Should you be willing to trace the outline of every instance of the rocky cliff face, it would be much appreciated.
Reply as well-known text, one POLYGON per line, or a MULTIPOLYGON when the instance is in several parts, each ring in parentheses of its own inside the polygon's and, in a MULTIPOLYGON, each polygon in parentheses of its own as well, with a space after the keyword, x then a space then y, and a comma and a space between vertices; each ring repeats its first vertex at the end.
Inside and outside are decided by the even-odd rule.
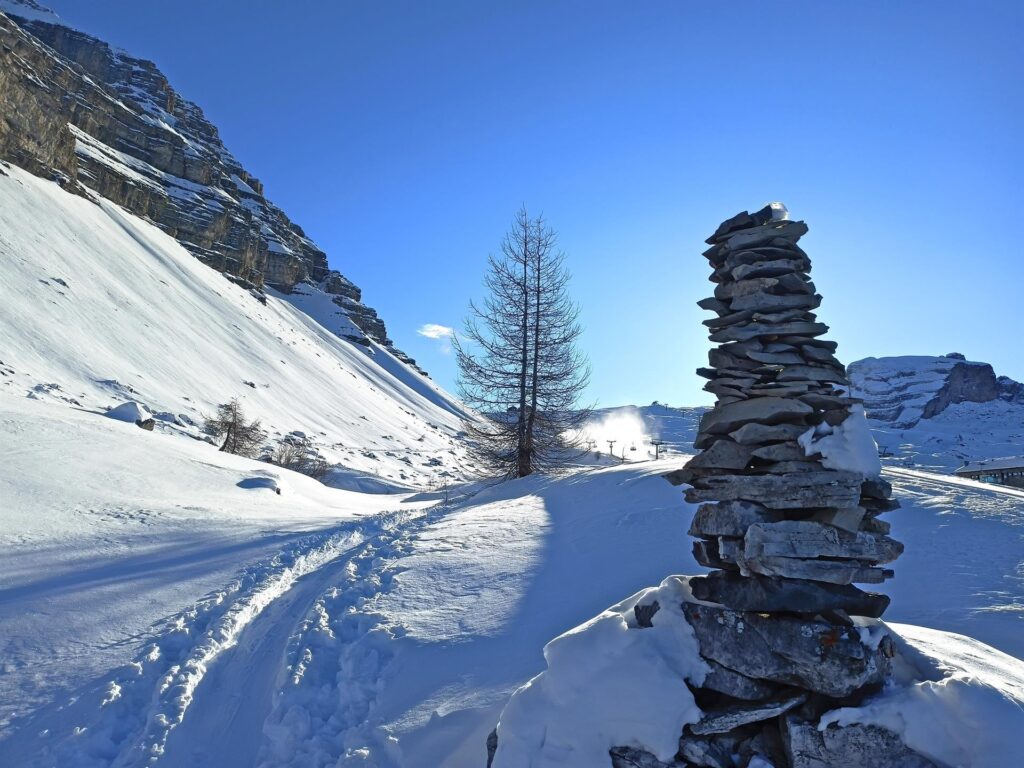
POLYGON ((134 57, 84 33, 61 25, 56 16, 32 0, 0 0, 0 157, 76 191, 91 190, 161 227, 206 264, 256 288, 266 285, 288 293, 298 282, 312 282, 331 294, 367 337, 391 347, 383 321, 362 302, 359 287, 328 267, 326 255, 284 213, 264 196, 263 185, 232 156, 198 106, 178 95, 154 63, 134 57))
POLYGON ((913 356, 864 359, 850 364, 848 370, 854 396, 863 398, 869 418, 903 429, 912 427, 922 419, 931 419, 957 403, 984 403, 997 400, 1024 405, 1024 385, 1005 377, 997 377, 991 365, 967 360, 962 354, 954 353, 940 357, 913 356))

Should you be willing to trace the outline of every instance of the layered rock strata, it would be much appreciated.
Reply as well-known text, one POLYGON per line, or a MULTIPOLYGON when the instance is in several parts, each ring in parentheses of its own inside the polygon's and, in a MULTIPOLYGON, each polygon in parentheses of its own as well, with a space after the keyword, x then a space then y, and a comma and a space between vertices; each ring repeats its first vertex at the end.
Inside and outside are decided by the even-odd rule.
MULTIPOLYGON (((668 479, 688 486, 686 500, 699 504, 691 524, 695 558, 712 572, 688 579, 694 600, 681 606, 710 671, 700 686, 690 686, 704 717, 684 729, 674 765, 706 768, 896 766, 932 766, 932 762, 910 751, 891 731, 860 726, 817 730, 822 714, 838 707, 855 706, 881 689, 891 674, 895 645, 879 618, 890 599, 855 585, 885 581, 893 572, 887 568, 904 550, 879 515, 898 506, 883 479, 860 401, 849 396, 846 373, 814 312, 822 301, 809 277, 811 261, 797 243, 808 227, 790 219, 783 205, 773 204, 754 214, 742 213, 724 222, 707 242, 715 295, 698 303, 716 316, 706 321, 713 343, 708 366, 699 371, 718 400, 702 419, 695 445, 701 451, 668 479)), ((612 766, 666 766, 652 755, 632 746, 611 750, 612 766)), ((636 606, 636 626, 650 626, 658 604, 636 606)))
POLYGON ((361 290, 337 271, 329 270, 326 254, 286 214, 265 197, 262 183, 234 158, 200 108, 177 93, 154 63, 133 56, 83 32, 62 25, 56 16, 31 0, 4 0, 0 5, 0 157, 79 193, 89 190, 152 222, 177 240, 186 250, 232 279, 257 289, 268 286, 287 293, 302 281, 324 289, 365 335, 352 340, 367 344, 372 340, 391 348, 401 360, 411 360, 391 346, 384 323, 374 310, 362 303, 361 290))

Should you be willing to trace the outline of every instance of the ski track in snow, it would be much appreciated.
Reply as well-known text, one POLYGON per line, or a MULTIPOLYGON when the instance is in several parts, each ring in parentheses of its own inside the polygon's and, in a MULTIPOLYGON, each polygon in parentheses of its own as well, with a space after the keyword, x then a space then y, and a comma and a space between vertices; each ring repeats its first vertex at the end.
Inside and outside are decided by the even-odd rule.
POLYGON ((228 585, 168 620, 163 631, 131 662, 106 681, 100 697, 72 699, 65 723, 74 723, 69 734, 25 733, 4 747, 19 765, 114 766, 124 768, 146 765, 253 765, 263 720, 269 710, 289 638, 319 595, 353 576, 352 560, 343 556, 354 551, 365 556, 367 539, 372 542, 425 512, 385 513, 355 524, 351 522, 309 536, 268 560, 249 567, 228 585))
POLYGON ((389 682, 388 669, 398 650, 396 641, 405 632, 370 607, 375 597, 391 588, 393 577, 403 570, 394 564, 412 549, 414 535, 453 510, 442 506, 429 511, 388 519, 377 536, 366 541, 346 563, 346 583, 328 590, 316 601, 289 645, 281 688, 275 698, 273 710, 263 726, 265 738, 256 764, 260 768, 282 768, 295 765, 318 766, 357 764, 376 765, 376 747, 389 740, 374 724, 373 713, 379 696, 389 682))
POLYGON ((228 585, 167 620, 163 630, 134 659, 93 690, 62 707, 64 734, 23 727, 4 749, 17 765, 134 768, 151 764, 172 768, 205 765, 221 768, 290 765, 301 755, 309 756, 308 765, 333 764, 341 758, 368 755, 372 735, 366 722, 384 682, 383 670, 392 655, 386 648, 394 638, 377 614, 361 611, 362 604, 387 588, 395 572, 386 567, 410 548, 413 534, 449 511, 445 506, 431 509, 388 512, 310 535, 270 559, 248 567, 228 585))

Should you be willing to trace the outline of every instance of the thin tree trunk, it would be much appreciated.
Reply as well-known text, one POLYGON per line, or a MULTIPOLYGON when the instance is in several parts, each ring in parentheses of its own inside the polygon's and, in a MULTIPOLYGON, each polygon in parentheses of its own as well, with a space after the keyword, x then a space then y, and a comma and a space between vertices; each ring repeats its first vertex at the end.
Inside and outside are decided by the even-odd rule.
POLYGON ((531 386, 531 399, 529 415, 527 425, 527 443, 532 450, 534 443, 534 433, 538 404, 538 395, 541 337, 541 264, 543 256, 541 252, 543 233, 538 231, 536 238, 536 263, 534 267, 535 277, 535 283, 533 287, 535 303, 532 333, 533 341, 533 356, 531 386))
POLYGON ((522 214, 522 245, 523 267, 522 288, 523 292, 521 334, 520 397, 518 423, 518 477, 525 477, 532 472, 526 420, 527 402, 527 379, 529 368, 529 277, 528 273, 529 261, 529 221, 524 210, 522 214))

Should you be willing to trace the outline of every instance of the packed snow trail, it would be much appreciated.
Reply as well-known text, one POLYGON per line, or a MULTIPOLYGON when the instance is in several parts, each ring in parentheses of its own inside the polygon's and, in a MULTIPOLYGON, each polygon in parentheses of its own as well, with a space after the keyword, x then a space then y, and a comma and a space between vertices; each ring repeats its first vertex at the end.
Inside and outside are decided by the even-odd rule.
MULTIPOLYGON (((272 709, 276 693, 303 663, 300 642, 326 599, 353 612, 358 598, 377 592, 380 582, 368 577, 383 556, 395 554, 398 542, 422 526, 427 519, 443 514, 443 510, 429 514, 424 511, 386 513, 354 528, 348 540, 350 544, 336 559, 305 575, 288 591, 276 599, 239 634, 236 645, 213 661, 179 727, 171 731, 157 765, 178 768, 213 766, 220 768, 252 768, 256 763, 263 739, 264 723, 272 709)), ((370 665, 357 670, 359 679, 376 673, 376 669, 370 665)))
MULTIPOLYGON (((164 756, 167 740, 177 726, 188 721, 204 748, 221 746, 233 752, 246 746, 244 734, 255 735, 254 751, 290 634, 319 594, 345 575, 345 555, 393 517, 407 518, 416 512, 378 514, 359 523, 349 522, 306 537, 270 559, 248 567, 229 584, 167 621, 163 632, 143 648, 134 661, 81 697, 74 697, 60 719, 65 732, 23 727, 4 747, 4 752, 19 765, 141 766, 164 756)), ((217 759, 186 755, 178 765, 228 765, 217 759)), ((251 760, 229 764, 251 765, 251 760)))
MULTIPOLYGON (((298 579, 292 588, 273 601, 247 625, 237 638, 234 646, 212 661, 200 683, 180 725, 169 733, 159 765, 188 767, 200 765, 247 768, 254 765, 262 737, 262 725, 270 711, 289 638, 315 601, 324 591, 343 579, 348 560, 340 555, 337 559, 298 579)), ((354 533, 352 541, 358 543, 362 536, 354 533)))

